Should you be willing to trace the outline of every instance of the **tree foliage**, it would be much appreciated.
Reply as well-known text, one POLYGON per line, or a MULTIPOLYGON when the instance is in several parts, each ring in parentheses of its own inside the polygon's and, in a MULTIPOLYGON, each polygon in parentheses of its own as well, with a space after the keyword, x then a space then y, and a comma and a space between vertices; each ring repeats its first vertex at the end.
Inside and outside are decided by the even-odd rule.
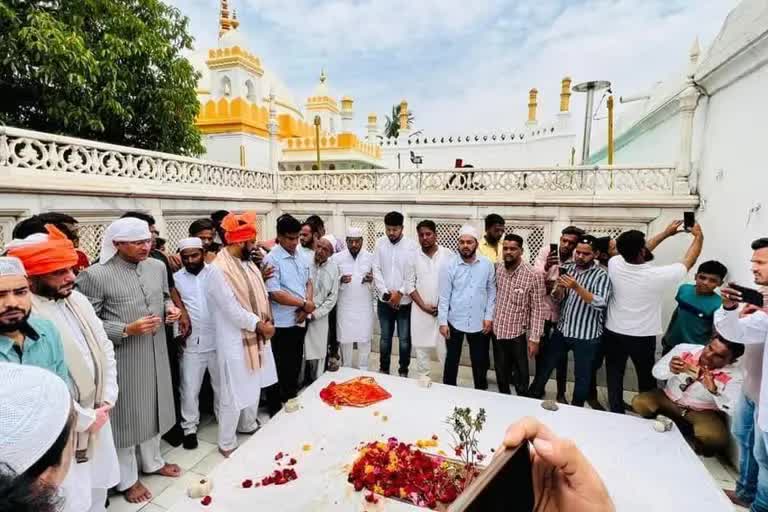
POLYGON ((192 48, 192 38, 188 32, 188 20, 177 9, 157 0, 0 0, 0 120, 7 125, 180 154, 199 154, 204 151, 199 132, 194 123, 200 106, 195 91, 198 75, 181 52, 192 48))
MULTIPOLYGON (((390 138, 397 137, 400 129, 400 109, 401 111, 400 103, 392 106, 392 117, 386 115, 385 130, 385 137, 390 138)), ((407 128, 412 128, 415 117, 413 112, 409 109, 408 114, 408 124, 407 128)))

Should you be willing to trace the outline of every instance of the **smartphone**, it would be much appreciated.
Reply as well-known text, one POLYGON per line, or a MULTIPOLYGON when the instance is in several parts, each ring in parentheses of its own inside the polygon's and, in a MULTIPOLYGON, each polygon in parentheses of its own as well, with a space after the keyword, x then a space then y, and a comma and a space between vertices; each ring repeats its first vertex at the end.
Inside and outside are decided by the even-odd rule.
POLYGON ((568 274, 568 270, 567 267, 563 266, 558 266, 559 276, 567 275, 568 274))
POLYGON ((550 249, 550 254, 557 254, 558 252, 558 244, 554 243, 550 243, 549 245, 550 249))
POLYGON ((683 222, 685 231, 691 231, 695 224, 695 212, 691 211, 684 212, 684 217, 683 222))
POLYGON ((759 291, 755 289, 740 286, 735 284, 729 283, 729 287, 741 293, 742 298, 742 302, 760 307, 764 307, 764 298, 763 294, 759 291))
POLYGON ((515 449, 506 449, 496 454, 488 466, 481 472, 448 508, 448 512, 529 512, 534 510, 534 497, 531 461, 528 442, 515 449))
POLYGON ((385 302, 389 302, 390 298, 391 300, 391 295, 389 292, 385 292, 382 296, 382 300, 385 302))

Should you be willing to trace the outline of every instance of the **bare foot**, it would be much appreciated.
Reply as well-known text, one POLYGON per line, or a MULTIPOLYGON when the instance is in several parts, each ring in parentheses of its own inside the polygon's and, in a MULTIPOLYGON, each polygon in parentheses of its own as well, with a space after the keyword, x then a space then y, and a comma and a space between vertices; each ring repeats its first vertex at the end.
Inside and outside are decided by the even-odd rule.
POLYGON ((150 491, 138 480, 135 484, 123 492, 126 501, 130 503, 139 503, 148 501, 152 499, 152 495, 150 491))
POLYGON ((169 477, 175 478, 180 476, 182 472, 181 468, 175 464, 169 464, 167 463, 157 471, 150 474, 154 474, 169 477))
POLYGON ((220 454, 226 458, 229 458, 232 453, 237 449, 237 447, 229 450, 225 450, 219 447, 219 450, 220 454))
POLYGON ((731 490, 723 490, 733 504, 745 508, 749 508, 751 504, 742 500, 737 496, 735 491, 731 490))

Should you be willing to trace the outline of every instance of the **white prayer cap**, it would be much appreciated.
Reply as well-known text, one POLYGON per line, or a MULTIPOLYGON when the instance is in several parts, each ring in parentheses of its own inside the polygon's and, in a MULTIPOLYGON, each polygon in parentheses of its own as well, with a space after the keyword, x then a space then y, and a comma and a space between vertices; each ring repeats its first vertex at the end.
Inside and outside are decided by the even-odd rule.
POLYGON ((104 233, 103 237, 99 263, 104 264, 108 262, 117 252, 113 242, 132 242, 151 239, 152 236, 149 230, 149 225, 143 220, 129 217, 119 219, 110 224, 104 233))
POLYGON ((0 366, 0 461, 7 464, 17 475, 25 472, 47 452, 61 434, 69 418, 72 402, 67 384, 57 375, 40 367, 2 362, 0 366))
POLYGON ((48 233, 34 233, 23 239, 14 239, 5 246, 6 251, 11 249, 44 243, 48 241, 49 237, 48 233))
POLYGON ((476 229, 476 228, 471 225, 463 225, 460 230, 459 233, 459 237, 466 235, 470 236, 476 239, 477 240, 479 240, 479 235, 476 229))
POLYGON ((346 234, 347 238, 361 238, 363 237, 363 233, 361 228, 357 227, 349 227, 346 234))
POLYGON ((19 258, 7 256, 5 257, 0 257, 0 277, 9 276, 22 276, 26 277, 26 272, 23 264, 19 258))
POLYGON ((203 245, 201 239, 197 237, 192 237, 183 239, 178 242, 178 248, 180 252, 186 249, 203 249, 203 245))
POLYGON ((335 251, 336 243, 337 243, 336 239, 333 235, 329 234, 327 234, 322 237, 321 238, 328 241, 330 244, 332 249, 332 253, 336 252, 335 251))

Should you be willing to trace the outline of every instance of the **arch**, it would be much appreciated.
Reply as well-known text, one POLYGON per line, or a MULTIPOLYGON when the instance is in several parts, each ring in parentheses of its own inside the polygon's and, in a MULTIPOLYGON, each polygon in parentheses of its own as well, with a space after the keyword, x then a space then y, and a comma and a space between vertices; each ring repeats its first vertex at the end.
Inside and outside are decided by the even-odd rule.
POLYGON ((250 103, 255 104, 258 100, 257 95, 256 88, 252 80, 248 79, 245 83, 246 93, 246 98, 250 103))
POLYGON ((224 97, 230 97, 232 94, 232 85, 229 76, 225 75, 221 80, 220 85, 220 95, 224 97))
POLYGON ((332 164, 329 164, 329 168, 327 169, 332 170, 336 170, 336 165, 334 163, 330 163, 332 164))
POLYGON ((296 165, 295 167, 295 171, 300 171, 302 170, 301 165, 296 165))

